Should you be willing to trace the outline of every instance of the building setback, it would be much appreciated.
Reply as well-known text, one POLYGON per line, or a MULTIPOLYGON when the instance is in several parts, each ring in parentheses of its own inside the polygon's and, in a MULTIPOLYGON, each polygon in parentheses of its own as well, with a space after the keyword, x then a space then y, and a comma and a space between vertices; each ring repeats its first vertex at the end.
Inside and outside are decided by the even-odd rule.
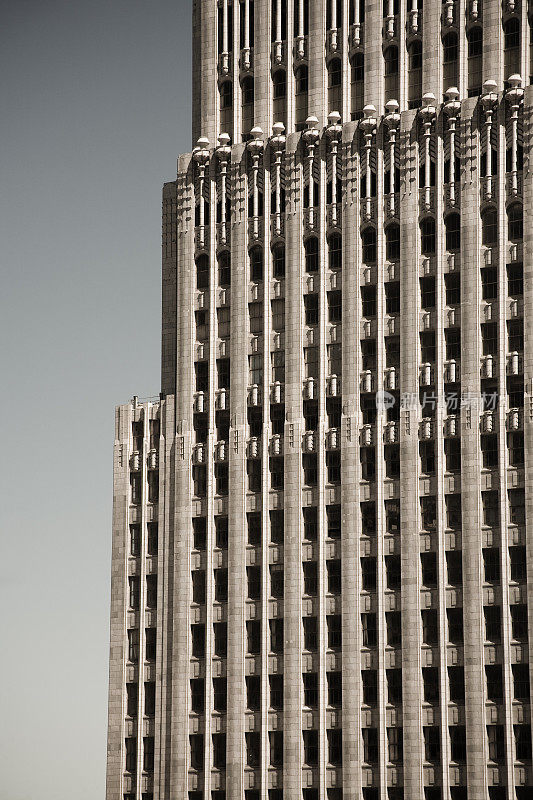
POLYGON ((107 800, 525 800, 532 797, 531 692, 533 586, 533 90, 530 86, 530 11, 521 0, 412 0, 381 3, 315 0, 194 0, 193 152, 179 158, 176 178, 163 189, 162 379, 160 399, 134 402, 116 409, 107 800))

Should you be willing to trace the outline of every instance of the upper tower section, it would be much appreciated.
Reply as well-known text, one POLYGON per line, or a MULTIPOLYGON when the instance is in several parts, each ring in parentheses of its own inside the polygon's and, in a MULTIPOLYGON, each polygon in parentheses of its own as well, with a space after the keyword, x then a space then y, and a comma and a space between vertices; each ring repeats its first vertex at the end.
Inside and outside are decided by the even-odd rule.
POLYGON ((193 0, 194 61, 193 66, 193 142, 203 135, 213 144, 220 133, 228 133, 233 143, 247 140, 254 125, 270 132, 274 123, 283 122, 287 133, 302 129, 308 115, 316 117, 321 128, 332 110, 340 113, 342 122, 360 118, 365 104, 372 104, 382 114, 387 100, 398 100, 400 111, 419 107, 423 93, 431 93, 441 100, 448 89, 456 86, 460 99, 479 95, 484 81, 493 80, 501 90, 509 75, 519 73, 525 82, 530 73, 530 23, 525 0, 404 0, 207 0, 193 0))

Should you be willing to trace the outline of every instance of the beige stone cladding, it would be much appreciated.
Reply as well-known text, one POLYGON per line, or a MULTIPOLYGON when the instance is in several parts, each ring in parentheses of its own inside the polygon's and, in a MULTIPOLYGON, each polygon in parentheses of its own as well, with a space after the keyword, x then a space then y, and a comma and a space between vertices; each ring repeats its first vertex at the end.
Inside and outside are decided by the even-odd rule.
POLYGON ((176 178, 163 189, 162 349, 161 398, 121 406, 116 410, 107 800, 522 800, 532 797, 531 690, 533 588, 532 501, 533 415, 533 118, 527 5, 513 0, 335 2, 323 0, 194 2, 194 151, 179 158, 176 178))

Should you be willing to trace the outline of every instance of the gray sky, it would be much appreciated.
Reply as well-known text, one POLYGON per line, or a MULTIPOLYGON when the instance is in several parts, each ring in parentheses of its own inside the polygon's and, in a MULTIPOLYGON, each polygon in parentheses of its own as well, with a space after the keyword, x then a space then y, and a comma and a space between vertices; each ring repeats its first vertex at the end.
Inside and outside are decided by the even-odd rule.
POLYGON ((108 630, 114 405, 159 391, 161 186, 175 177, 176 155, 190 149, 190 0, 0 0, 0 261, 2 280, 0 298, 2 409, 0 600, 3 613, 0 624, 0 800, 101 800, 104 795, 106 731, 108 630))

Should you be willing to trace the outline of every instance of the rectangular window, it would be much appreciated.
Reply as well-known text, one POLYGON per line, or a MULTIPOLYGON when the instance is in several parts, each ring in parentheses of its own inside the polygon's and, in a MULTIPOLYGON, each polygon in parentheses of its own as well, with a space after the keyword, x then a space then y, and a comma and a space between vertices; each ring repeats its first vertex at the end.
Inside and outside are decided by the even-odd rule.
POLYGON ((140 555, 141 537, 140 525, 135 524, 129 526, 130 532, 130 555, 135 557, 140 555))
POLYGON ((128 661, 135 663, 138 661, 139 653, 139 629, 128 629, 128 661))
POLYGON ((261 706, 261 684, 259 676, 246 676, 246 704, 248 709, 253 710, 260 710, 261 706))
POLYGON ((213 679, 213 700, 214 710, 220 712, 225 712, 227 709, 227 678, 217 677, 213 679))
POLYGON ((304 617, 303 620, 304 644, 304 649, 311 651, 315 651, 317 648, 317 642, 318 634, 317 621, 316 617, 304 617))
POLYGON ((283 653, 284 647, 284 622, 283 618, 269 619, 270 637, 270 648, 272 652, 279 654, 283 653))
POLYGON ((339 539, 341 536, 341 505, 326 505, 327 529, 327 537, 334 539, 339 539))
POLYGON ((316 766, 318 762, 318 730, 305 730, 303 733, 304 755, 304 764, 308 766, 316 766))
POLYGON ((448 674, 448 680, 450 701, 457 704, 464 704, 465 700, 464 668, 461 666, 450 666, 447 668, 448 674))
POLYGON ((214 644, 214 655, 220 657, 225 658, 227 655, 227 622, 217 622, 213 624, 214 644))
POLYGON ((274 709, 281 710, 283 709, 283 674, 271 674, 269 677, 270 701, 270 707, 274 709))
POLYGON ((136 772, 137 762, 137 739, 133 737, 129 737, 125 739, 125 767, 126 771, 131 772, 136 772))
POLYGON ((449 728, 451 760, 458 762, 464 762, 466 759, 466 731, 465 726, 458 726, 449 726, 449 728))
POLYGON ((378 733, 376 728, 362 728, 363 744, 363 757, 365 763, 372 764, 376 764, 378 760, 378 733))
POLYGON ((213 755, 213 767, 216 769, 224 769, 226 765, 226 734, 222 733, 216 733, 212 735, 213 755))
POLYGON ((304 350, 305 376, 307 378, 313 377, 318 379, 319 367, 319 354, 318 347, 306 347, 304 350))
POLYGON ((249 377, 250 385, 258 385, 262 383, 263 377, 263 354, 254 354, 248 356, 249 366, 249 377))
POLYGON ((377 672, 374 670, 361 670, 362 686, 362 695, 363 703, 370 706, 374 706, 377 702, 377 672))
POLYGON ((154 737, 144 737, 143 742, 143 769, 146 771, 154 771, 154 737))
POLYGON ((401 669, 386 669, 387 689, 387 694, 388 702, 392 704, 400 704, 402 701, 402 673, 401 669))
POLYGON ((450 642, 456 644, 463 644, 463 613, 462 608, 449 608, 446 610, 448 627, 448 637, 450 642))
POLYGON ((194 734, 189 736, 190 748, 190 765, 192 769, 202 770, 203 766, 204 747, 203 734, 194 734))
POLYGON ((327 702, 329 706, 342 706, 342 672, 327 672, 327 687, 328 691, 327 698, 327 702))
POLYGON ((375 647, 377 644, 377 618, 375 613, 361 613, 362 637, 362 643, 364 647, 375 647))
POLYGON ((228 518, 225 516, 215 516, 215 534, 216 546, 219 548, 226 548, 228 541, 228 518))
POLYGON ((270 578, 270 596, 277 598, 283 598, 284 592, 284 571, 282 565, 275 564, 269 566, 270 578))
POLYGON ((270 538, 272 543, 277 544, 283 544, 284 538, 284 514, 283 510, 273 510, 269 512, 270 522, 270 538))
MULTIPOLYGON (((281 767, 283 764, 283 731, 269 731, 269 741, 270 761, 270 765, 274 767, 281 767)), ((272 800, 271 795, 272 790, 269 790, 269 800, 272 800)), ((282 796, 279 800, 283 800, 282 796)))
POLYGON ((303 673, 304 701, 304 705, 313 708, 317 706, 318 702, 318 673, 303 673))
POLYGON ((271 352, 271 360, 272 382, 285 382, 285 351, 281 350, 271 352))
POLYGON ((400 762, 403 758, 403 729, 401 728, 391 727, 387 729, 388 753, 388 760, 393 763, 400 762))
POLYGON ((333 594, 340 594, 341 590, 341 561, 337 559, 326 561, 327 575, 327 591, 333 594))
POLYGON ((308 562, 303 562, 304 594, 312 596, 316 595, 317 591, 318 574, 317 567, 317 563, 314 561, 306 561, 308 562))
POLYGON ((327 615, 326 617, 328 641, 328 648, 337 648, 342 646, 342 634, 341 615, 327 615))
POLYGON ((247 644, 247 652, 250 654, 259 654, 261 642, 261 625, 259 620, 250 620, 246 622, 247 644))
POLYGON ((498 644, 501 640, 501 619, 500 608, 497 606, 484 606, 485 630, 485 640, 498 644))

